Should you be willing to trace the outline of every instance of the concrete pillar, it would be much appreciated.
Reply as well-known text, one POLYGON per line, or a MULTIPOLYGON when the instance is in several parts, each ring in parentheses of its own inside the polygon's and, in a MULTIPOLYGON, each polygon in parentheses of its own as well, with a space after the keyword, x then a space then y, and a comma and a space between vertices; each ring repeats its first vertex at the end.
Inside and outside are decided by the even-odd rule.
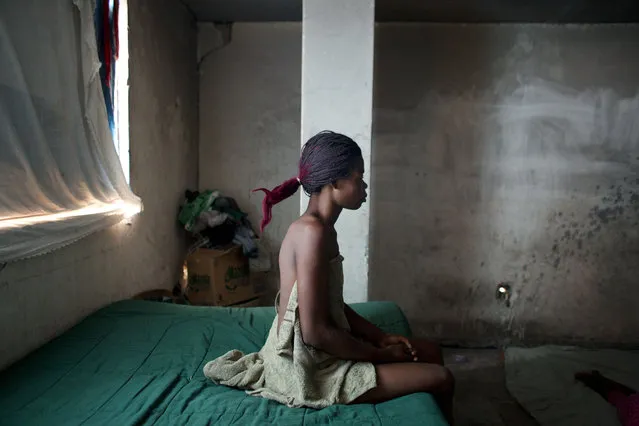
MULTIPOLYGON (((351 136, 363 150, 366 176, 370 176, 371 133, 372 121, 374 35, 374 0, 303 0, 302 83, 301 122, 302 144, 320 130, 331 130, 351 136)), ((361 209, 355 212, 344 211, 337 224, 341 254, 345 257, 344 270, 345 279, 344 294, 347 303, 368 301, 368 258, 370 213, 368 204, 364 204, 361 209)), ((302 212, 306 210, 307 197, 302 195, 302 212)))

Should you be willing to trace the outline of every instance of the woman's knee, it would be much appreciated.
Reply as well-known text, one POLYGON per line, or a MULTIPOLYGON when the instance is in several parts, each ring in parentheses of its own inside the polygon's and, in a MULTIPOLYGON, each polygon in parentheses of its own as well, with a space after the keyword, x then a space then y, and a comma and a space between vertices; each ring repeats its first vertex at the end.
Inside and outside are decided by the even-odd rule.
POLYGON ((428 372, 429 378, 424 380, 424 387, 428 392, 445 393, 451 393, 454 391, 455 381, 453 374, 449 369, 443 366, 439 366, 433 370, 433 365, 428 365, 428 372))
POLYGON ((444 379, 442 383, 443 385, 443 391, 447 393, 451 393, 454 391, 455 385, 455 380, 454 376, 451 371, 447 368, 446 367, 442 367, 444 371, 444 379))

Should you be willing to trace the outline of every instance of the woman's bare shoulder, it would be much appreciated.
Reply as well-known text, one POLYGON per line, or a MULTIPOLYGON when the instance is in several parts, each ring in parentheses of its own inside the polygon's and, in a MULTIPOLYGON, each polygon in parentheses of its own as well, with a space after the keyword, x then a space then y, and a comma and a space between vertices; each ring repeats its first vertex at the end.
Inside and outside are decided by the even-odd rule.
POLYGON ((330 242, 330 233, 327 228, 320 219, 309 215, 304 215, 291 224, 283 241, 283 247, 286 246, 290 248, 294 247, 296 252, 306 249, 325 249, 330 242))
POLYGON ((325 233, 327 229, 320 219, 316 217, 309 215, 303 215, 291 224, 289 228, 288 233, 299 236, 318 236, 325 233))

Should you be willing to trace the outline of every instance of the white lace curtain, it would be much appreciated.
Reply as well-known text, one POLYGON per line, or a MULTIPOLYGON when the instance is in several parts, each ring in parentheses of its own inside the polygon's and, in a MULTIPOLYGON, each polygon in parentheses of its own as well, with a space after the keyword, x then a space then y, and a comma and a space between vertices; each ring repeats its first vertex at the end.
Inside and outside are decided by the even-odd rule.
POLYGON ((100 64, 97 51, 94 22, 95 0, 0 0, 0 264, 49 252, 120 221, 125 217, 141 211, 141 203, 128 186, 110 132, 99 73, 100 64))

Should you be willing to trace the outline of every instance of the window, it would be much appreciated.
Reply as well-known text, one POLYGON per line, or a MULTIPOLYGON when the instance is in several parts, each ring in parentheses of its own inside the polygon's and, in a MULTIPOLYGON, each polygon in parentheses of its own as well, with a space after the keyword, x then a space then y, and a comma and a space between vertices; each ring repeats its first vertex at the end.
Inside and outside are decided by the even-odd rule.
MULTIPOLYGON (((129 130, 129 61, 128 38, 128 9, 127 0, 120 0, 117 19, 118 45, 118 54, 115 63, 114 112, 115 124, 115 128, 113 137, 117 153, 121 163, 127 184, 130 184, 130 163, 129 130)), ((111 0, 111 10, 113 10, 113 0, 111 0)))
MULTIPOLYGON (((0 24, 0 56, 4 59, 0 80, 0 264, 50 252, 114 224, 141 211, 141 201, 129 188, 128 62, 127 11, 124 0, 75 1, 72 7, 59 7, 58 2, 42 2, 30 0, 35 7, 13 8, 11 18, 0 24), (119 63, 115 58, 118 48, 116 32, 124 38, 119 63), (101 60, 100 78, 96 78, 95 60, 101 60), (116 65, 121 76, 115 81, 116 65), (124 23, 120 32, 118 22, 124 23)), ((12 8, 13 2, 0 2, 0 16, 7 16, 5 8, 12 8)))

